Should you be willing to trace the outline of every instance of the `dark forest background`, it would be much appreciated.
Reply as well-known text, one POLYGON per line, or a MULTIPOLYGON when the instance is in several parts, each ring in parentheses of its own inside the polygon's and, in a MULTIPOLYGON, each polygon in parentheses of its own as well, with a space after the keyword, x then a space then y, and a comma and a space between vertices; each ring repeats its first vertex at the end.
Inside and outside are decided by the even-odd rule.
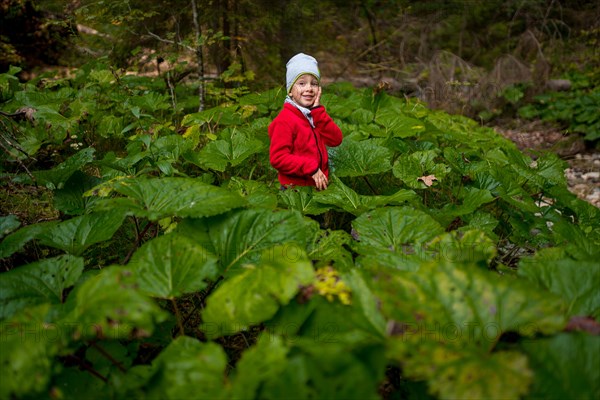
MULTIPOLYGON (((182 81, 199 81, 206 85, 200 107, 215 105, 223 100, 222 93, 228 89, 262 90, 283 84, 286 60, 299 51, 314 55, 319 60, 325 84, 335 81, 349 81, 358 87, 381 85, 394 94, 420 98, 432 107, 490 122, 517 116, 517 111, 534 102, 535 96, 550 90, 586 89, 584 95, 597 90, 600 74, 599 51, 600 5, 597 1, 531 0, 487 1, 481 0, 419 1, 397 0, 251 0, 159 0, 151 2, 140 0, 72 0, 0 0, 0 71, 5 72, 12 65, 22 68, 18 76, 25 81, 49 69, 63 75, 91 60, 103 60, 112 67, 135 73, 163 76, 171 87, 182 81)), ((521 115, 544 117, 543 111, 525 108, 521 115)), ((560 115, 550 115, 548 119, 560 121, 564 113, 573 113, 572 107, 560 115)), ((587 139, 596 140, 597 132, 590 133, 583 129, 587 139)), ((571 123, 562 118, 563 128, 571 123)), ((583 93, 570 94, 571 100, 583 93)))
POLYGON ((329 78, 388 77, 403 81, 410 73, 423 72, 442 50, 474 66, 492 70, 503 57, 512 56, 522 63, 539 68, 537 80, 561 73, 569 68, 597 62, 600 4, 595 1, 519 0, 500 1, 466 0, 450 1, 364 0, 360 1, 270 0, 159 0, 151 2, 139 0, 80 0, 68 1, 46 0, 2 0, 0 4, 1 68, 5 70, 11 65, 19 65, 29 72, 44 66, 77 66, 91 57, 108 57, 117 67, 161 71, 161 61, 170 62, 162 68, 178 68, 177 60, 197 61, 194 55, 186 52, 201 46, 207 74, 219 76, 235 67, 240 72, 253 71, 256 86, 279 84, 282 80, 286 59, 300 51, 313 54, 321 60, 322 68, 329 78))

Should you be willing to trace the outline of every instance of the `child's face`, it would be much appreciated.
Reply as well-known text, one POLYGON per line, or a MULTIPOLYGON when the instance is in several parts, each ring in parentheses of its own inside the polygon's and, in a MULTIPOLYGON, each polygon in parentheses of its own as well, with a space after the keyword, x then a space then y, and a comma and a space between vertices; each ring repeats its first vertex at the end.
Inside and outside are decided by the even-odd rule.
POLYGON ((304 74, 299 77, 294 84, 290 90, 290 96, 295 102, 301 106, 309 108, 314 105, 317 94, 319 85, 317 78, 310 74, 304 74))

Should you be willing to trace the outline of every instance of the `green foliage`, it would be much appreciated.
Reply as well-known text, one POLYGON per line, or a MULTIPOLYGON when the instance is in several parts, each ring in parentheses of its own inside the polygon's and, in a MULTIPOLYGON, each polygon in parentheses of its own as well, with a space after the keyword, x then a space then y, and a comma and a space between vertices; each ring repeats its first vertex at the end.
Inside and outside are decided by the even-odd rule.
POLYGON ((147 177, 119 179, 103 184, 98 187, 104 196, 108 196, 112 191, 124 196, 107 198, 97 202, 95 210, 121 210, 126 213, 154 221, 173 216, 184 217, 192 216, 197 217, 217 215, 244 205, 244 199, 232 192, 191 178, 161 178, 147 179, 147 177))
POLYGON ((335 174, 340 177, 351 176, 362 176, 386 172, 391 169, 390 159, 392 154, 388 148, 377 144, 376 139, 368 139, 363 141, 349 140, 345 141, 339 146, 331 151, 332 154, 331 159, 332 169, 335 174))
POLYGON ((537 373, 532 387, 531 396, 555 399, 570 397, 577 393, 581 393, 581 388, 586 387, 586 397, 593 398, 600 394, 600 373, 597 368, 592 366, 597 364, 597 359, 594 355, 600 351, 600 341, 598 337, 581 334, 567 334, 563 333, 556 336, 535 341, 524 341, 522 347, 530 359, 531 364, 536 368, 537 373), (576 368, 569 368, 575 365, 579 366, 576 368))
POLYGON ((51 189, 62 188, 67 180, 77 171, 92 161, 95 149, 91 148, 88 148, 80 151, 65 161, 54 168, 49 170, 34 171, 33 173, 35 178, 38 183, 46 186, 51 189))
POLYGON ((172 299, 185 293, 196 292, 205 288, 209 280, 214 280, 217 274, 216 257, 203 248, 184 236, 170 234, 155 239, 147 243, 136 252, 129 263, 138 282, 141 290, 151 296, 172 299))
POLYGON ((11 214, 11 215, 0 217, 0 239, 7 235, 20 226, 21 224, 16 216, 11 214))
POLYGON ((231 335, 268 320, 274 316, 280 306, 285 305, 294 298, 301 287, 309 285, 314 280, 314 272, 310 262, 300 249, 290 249, 290 246, 277 246, 265 251, 262 255, 259 265, 255 266, 251 264, 245 265, 246 270, 233 277, 222 284, 209 299, 206 307, 202 314, 204 324, 203 328, 208 338, 216 338, 225 335, 231 335))
POLYGON ((185 219, 178 227, 177 231, 204 246, 219 258, 221 271, 238 270, 245 264, 250 264, 258 260, 263 251, 281 243, 290 243, 292 253, 296 250, 295 244, 303 248, 314 230, 316 222, 304 219, 300 213, 296 211, 260 209, 241 210, 209 218, 185 219))
POLYGON ((63 302, 64 291, 76 283, 83 270, 83 258, 67 255, 45 259, 8 272, 2 275, 1 286, 1 298, 2 309, 0 313, 0 318, 6 319, 27 308, 39 304, 59 304, 63 302))
POLYGON ((233 167, 239 165, 252 155, 258 153, 263 149, 263 143, 259 140, 249 138, 241 132, 233 131, 229 136, 225 130, 221 135, 224 139, 215 140, 207 144, 197 155, 196 162, 199 166, 223 172, 229 165, 233 167))
POLYGON ((123 222, 125 215, 118 211, 106 211, 78 216, 59 223, 55 221, 33 225, 29 225, 8 236, 0 245, 0 256, 7 257, 19 250, 29 241, 37 239, 43 245, 59 249, 74 255, 80 255, 91 245, 110 239, 123 222))
POLYGON ((59 334, 56 326, 44 326, 44 315, 48 312, 49 305, 29 308, 23 313, 12 319, 10 324, 0 324, 0 333, 2 340, 0 344, 0 361, 3 366, 4 378, 0 382, 0 396, 7 398, 14 396, 24 396, 30 393, 40 393, 47 387, 52 373, 53 359, 57 352, 59 334), (35 334, 24 334, 29 331, 35 334))
POLYGON ((204 398, 226 398, 224 372, 227 360, 223 349, 214 343, 202 343, 190 337, 182 336, 172 341, 153 362, 150 373, 146 372, 145 385, 148 398, 178 399, 195 397, 204 398))
POLYGON ((568 132, 583 134, 585 140, 592 141, 597 141, 600 137, 600 115, 597 110, 600 109, 600 90, 598 86, 590 82, 585 75, 573 75, 574 85, 572 90, 560 92, 552 92, 541 94, 535 97, 532 104, 525 105, 518 109, 519 115, 524 118, 531 119, 538 118, 547 121, 557 122, 565 126, 568 132))
MULTIPOLYGON (((323 103, 345 134, 342 146, 331 150, 331 184, 324 192, 305 187, 280 190, 268 159, 267 125, 281 107, 284 94, 279 90, 243 95, 236 101, 199 112, 169 107, 161 80, 119 75, 100 63, 75 71, 73 79, 46 80, 43 88, 13 80, 14 71, 0 76, 4 110, 35 107, 35 119, 16 122, 18 143, 30 153, 31 178, 12 162, 4 176, 25 191, 36 183, 51 195, 55 218, 41 222, 16 213, 0 217, 0 256, 8 271, 0 274, 0 362, 4 367, 0 398, 60 397, 137 398, 379 398, 380 388, 394 386, 385 369, 401 368, 401 383, 394 395, 405 391, 440 398, 520 398, 570 395, 585 398, 597 395, 597 337, 585 332, 564 332, 570 318, 584 318, 594 325, 600 320, 597 290, 600 211, 568 192, 561 159, 547 154, 533 161, 499 135, 469 119, 427 109, 423 104, 340 84, 325 89, 323 103)), ((3 161, 26 156, 3 154, 3 161)))
POLYGON ((565 326, 562 301, 543 292, 532 291, 527 284, 497 279, 490 274, 466 263, 452 263, 443 261, 423 264, 418 272, 394 275, 389 271, 381 271, 375 284, 383 289, 383 313, 397 324, 390 345, 390 356, 399 362, 409 377, 428 380, 432 392, 443 398, 482 398, 486 397, 517 398, 527 393, 533 373, 528 367, 526 356, 514 351, 493 351, 504 332, 514 332, 526 337, 533 336, 536 332, 557 333, 565 326))
POLYGON ((600 278, 600 265, 594 261, 578 261, 566 259, 547 259, 540 256, 536 262, 527 259, 523 260, 518 273, 544 288, 564 298, 569 304, 568 315, 589 315, 598 319, 600 315, 600 296, 596 284, 600 278))

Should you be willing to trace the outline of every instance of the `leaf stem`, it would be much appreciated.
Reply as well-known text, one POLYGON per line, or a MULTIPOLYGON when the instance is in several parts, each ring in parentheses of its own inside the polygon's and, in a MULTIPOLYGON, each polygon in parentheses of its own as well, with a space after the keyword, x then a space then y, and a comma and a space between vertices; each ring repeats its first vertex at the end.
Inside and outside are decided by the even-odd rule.
POLYGON ((75 355, 71 354, 72 355, 67 355, 65 359, 69 359, 74 361, 76 362, 78 367, 84 369, 97 378, 101 380, 105 383, 108 383, 108 378, 104 376, 97 371, 85 360, 75 355))
POLYGON ((254 163, 249 174, 248 179, 248 180, 252 180, 252 177, 255 170, 257 166, 257 165, 258 164, 254 163))
POLYGON ((175 299, 173 297, 171 300, 175 313, 179 329, 179 332, 181 336, 185 336, 184 327, 182 321, 182 317, 178 307, 175 299))
POLYGON ((374 195, 379 195, 379 194, 371 184, 367 177, 366 176, 362 176, 363 179, 369 187, 371 191, 372 191, 374 195))
MULTIPOLYGON (((144 228, 142 232, 138 233, 137 236, 134 246, 132 247, 127 255, 123 261, 122 264, 127 264, 131 257, 135 251, 139 246, 142 240, 142 239, 149 229, 150 227, 154 225, 154 223, 150 222, 148 222, 144 228)), ((140 231, 139 230, 137 223, 137 219, 136 221, 136 232, 140 231)))
POLYGON ((126 368, 109 353, 104 349, 98 345, 95 341, 91 341, 89 342, 88 342, 90 346, 94 348, 102 355, 106 358, 122 372, 126 372, 126 368))

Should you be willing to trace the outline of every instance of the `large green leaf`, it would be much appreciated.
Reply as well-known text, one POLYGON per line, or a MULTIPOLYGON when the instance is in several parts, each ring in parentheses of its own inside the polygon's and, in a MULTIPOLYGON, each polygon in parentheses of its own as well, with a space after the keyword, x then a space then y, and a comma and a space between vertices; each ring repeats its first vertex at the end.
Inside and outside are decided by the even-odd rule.
POLYGON ((539 208, 535 203, 530 194, 524 188, 528 180, 514 172, 512 169, 504 167, 497 166, 494 168, 490 168, 489 173, 499 184, 495 189, 491 191, 494 196, 498 196, 518 210, 521 210, 533 213, 538 212, 539 208))
POLYGON ((218 106, 199 112, 185 115, 181 125, 190 126, 196 124, 203 125, 201 124, 209 123, 223 125, 238 125, 242 123, 241 113, 235 113, 238 107, 236 106, 218 106))
POLYGON ((379 301, 365 280, 364 274, 361 274, 358 269, 352 269, 342 274, 342 279, 348 286, 351 290, 353 313, 350 319, 355 329, 360 329, 370 333, 378 339, 383 338, 386 333, 386 321, 381 312, 379 301))
POLYGON ((390 268, 400 271, 415 271, 419 269, 421 264, 428 259, 422 257, 420 253, 415 253, 413 246, 408 246, 404 249, 396 250, 384 249, 359 243, 352 246, 353 250, 359 254, 355 261, 355 265, 360 268, 371 268, 375 266, 390 268))
POLYGON ((81 255, 90 245, 110 239, 120 227, 125 217, 120 210, 100 212, 79 216, 62 222, 54 221, 26 226, 8 236, 0 245, 0 257, 7 257, 23 248, 27 242, 38 238, 40 244, 59 249, 74 255, 81 255))
MULTIPOLYGON (((250 399, 263 398, 264 391, 261 396, 261 389, 265 383, 274 380, 280 380, 281 374, 288 364, 287 355, 289 348, 285 345, 280 337, 274 335, 262 334, 255 345, 243 353, 239 361, 232 377, 232 399, 250 399)), ((299 393, 290 392, 289 394, 298 395, 299 393)), ((283 397, 272 397, 275 398, 285 398, 283 397)))
POLYGON ((272 318, 281 306, 286 304, 297 294, 301 287, 310 284, 314 278, 314 272, 311 263, 300 250, 296 249, 294 255, 290 255, 286 246, 277 246, 264 252, 259 263, 255 265, 246 265, 244 272, 225 280, 207 300, 206 307, 202 313, 203 330, 208 338, 215 338, 227 335, 231 335, 272 318))
POLYGON ((83 258, 66 255, 43 260, 15 268, 8 272, 0 274, 0 320, 6 319, 32 305, 47 303, 59 304, 63 302, 63 293, 65 289, 75 284, 83 270, 83 258))
POLYGON ((481 210, 478 210, 468 216, 464 216, 460 219, 463 219, 469 224, 459 228, 458 227, 458 231, 468 230, 473 229, 477 229, 483 231, 489 237, 497 241, 498 237, 494 231, 498 227, 499 222, 492 214, 481 210))
POLYGON ((236 211, 218 216, 201 219, 188 219, 181 222, 178 227, 179 231, 191 238, 215 254, 219 259, 222 271, 236 270, 245 263, 252 263, 257 261, 262 251, 275 245, 284 243, 291 255, 304 251, 307 241, 317 229, 317 223, 303 218, 298 211, 277 211, 265 209, 250 209, 236 211))
POLYGON ((485 398, 491 396, 502 398, 518 398, 527 392, 532 376, 525 356, 513 351, 492 352, 503 334, 511 332, 530 337, 538 333, 550 334, 558 332, 565 327, 564 302, 546 292, 536 290, 527 282, 504 277, 481 269, 469 262, 455 263, 441 260, 422 265, 418 272, 391 273, 381 270, 370 283, 376 296, 381 300, 383 314, 389 318, 389 356, 401 364, 407 377, 420 380, 426 379, 431 392, 442 398, 485 398))
POLYGON ((468 262, 487 268, 497 254, 497 250, 496 243, 489 238, 483 231, 476 229, 465 229, 460 231, 455 230, 438 236, 430 241, 419 249, 422 257, 429 260, 445 260, 453 262, 468 262))
POLYGON ((356 260, 357 265, 362 266, 375 264, 401 270, 417 270, 423 261, 429 259, 430 256, 421 254, 426 247, 425 243, 440 234, 444 231, 440 224, 427 214, 421 211, 407 207, 385 207, 366 212, 352 222, 352 234, 355 240, 351 247, 360 255, 356 260), (420 229, 415 229, 416 225, 420 229))
POLYGON ((393 251, 402 249, 406 245, 420 244, 444 232, 443 228, 431 217, 427 214, 421 211, 408 207, 385 207, 366 212, 357 218, 352 224, 355 238, 363 244, 385 250, 389 250, 393 251))
POLYGON ((228 189, 232 191, 237 192, 240 196, 245 197, 249 205, 255 207, 259 207, 273 209, 277 206, 277 189, 271 188, 262 182, 253 180, 246 180, 239 178, 233 177, 228 184, 228 189))
POLYGON ((65 305, 66 312, 57 323, 70 328, 72 338, 107 338, 115 339, 126 338, 132 335, 145 336, 151 334, 156 324, 165 320, 165 314, 152 299, 141 293, 131 271, 121 266, 111 266, 103 269, 95 276, 91 277, 81 284, 70 294, 65 305))
POLYGON ((577 260, 596 262, 600 254, 600 229, 592 229, 592 226, 588 227, 586 232, 584 227, 579 225, 573 224, 569 219, 561 218, 556 221, 552 227, 553 231, 560 240, 565 243, 565 248, 570 255, 577 260))
POLYGON ((153 399, 171 399, 175 400, 196 398, 201 399, 224 399, 229 398, 225 385, 225 371, 227 364, 227 358, 222 348, 213 342, 203 343, 193 338, 181 335, 167 346, 152 363, 153 373, 148 379, 147 388, 147 395, 153 399))
POLYGON ((250 138, 238 131, 233 131, 231 135, 227 135, 224 139, 220 139, 209 143, 202 149, 198 155, 197 162, 200 166, 222 172, 226 169, 227 165, 236 166, 240 164, 250 156, 261 151, 263 147, 263 143, 256 139, 250 138))
POLYGON ((538 257, 522 260, 517 273, 541 287, 561 296, 569 304, 568 315, 592 316, 600 319, 600 292, 599 288, 600 278, 600 264, 595 261, 577 261, 570 259, 551 260, 538 257))
POLYGON ((331 207, 327 205, 321 204, 317 201, 312 187, 296 187, 292 188, 289 188, 285 190, 281 190, 279 193, 280 204, 284 207, 291 209, 300 211, 303 214, 314 215, 318 215, 328 211, 331 207))
POLYGON ((197 179, 187 178, 164 178, 158 179, 136 178, 124 178, 103 186, 104 189, 110 189, 127 197, 123 198, 105 199, 96 206, 101 209, 108 209, 119 208, 138 217, 145 217, 153 221, 173 216, 184 217, 200 217, 216 215, 246 205, 246 201, 238 195, 225 189, 205 183, 197 179))
POLYGON ((62 188, 66 181, 70 178, 73 173, 89 163, 93 161, 95 149, 90 147, 80 151, 59 165, 49 170, 43 170, 31 172, 36 179, 37 183, 45 186, 51 189, 62 188))
POLYGON ((567 186, 567 179, 564 171, 569 167, 568 163, 553 152, 547 152, 543 154, 532 163, 527 160, 528 164, 518 166, 513 163, 513 167, 520 174, 527 178, 531 182, 535 183, 540 189, 546 189, 551 186, 557 185, 562 186, 567 186))
POLYGON ((193 150, 194 144, 193 140, 187 140, 180 135, 174 134, 160 137, 151 143, 149 147, 149 151, 153 159, 159 162, 163 162, 167 161, 174 162, 178 160, 180 156, 189 151, 193 150))
POLYGON ((18 228, 21 224, 17 216, 13 214, 8 215, 0 217, 0 239, 4 238, 4 237, 12 232, 18 228))
POLYGON ((54 139, 58 142, 58 139, 63 139, 67 136, 67 132, 71 131, 76 127, 79 122, 77 118, 71 117, 68 118, 53 109, 55 107, 40 106, 36 108, 35 117, 38 123, 54 135, 54 139))
POLYGON ((216 257, 204 248, 185 236, 174 234, 168 234, 149 241, 135 252, 129 264, 135 276, 141 290, 151 296, 171 299, 186 293, 200 291, 206 287, 208 281, 216 278, 218 270, 216 257))
MULTIPOLYGON (((527 363, 527 357, 519 352, 509 351, 496 352, 490 354, 468 347, 461 347, 453 343, 441 345, 433 342, 400 338, 391 340, 389 346, 389 353, 392 358, 400 362, 406 377, 416 380, 428 379, 429 392, 441 399, 519 399, 528 392, 532 379, 533 374, 527 363)), ((432 330, 431 334, 439 333, 432 330)))
POLYGON ((387 322, 381 313, 378 300, 366 283, 365 279, 356 269, 339 272, 329 267, 321 267, 317 272, 315 282, 303 290, 296 299, 280 309, 274 317, 264 324, 270 332, 280 334, 294 341, 301 339, 313 340, 318 343, 332 343, 343 344, 349 347, 368 345, 382 345, 386 336, 386 326, 387 322))
POLYGON ((391 195, 387 196, 372 196, 360 195, 350 188, 337 178, 332 175, 331 182, 326 191, 316 192, 312 198, 319 204, 335 206, 345 211, 358 216, 368 210, 389 205, 401 205, 406 202, 415 199, 416 195, 414 191, 402 189, 391 195))
POLYGON ((352 112, 348 118, 350 123, 355 124, 367 124, 373 121, 374 117, 375 116, 373 112, 369 110, 359 108, 352 111, 352 112))
POLYGON ((2 365, 2 377, 0 381, 0 399, 20 398, 33 394, 42 393, 48 384, 53 366, 53 359, 57 352, 62 334, 60 325, 45 322, 45 318, 50 306, 46 304, 27 309, 15 315, 13 319, 0 324, 0 365, 2 365))
POLYGON ((384 314, 393 320, 409 324, 409 328, 417 328, 417 334, 426 334, 422 329, 433 327, 432 339, 442 342, 456 340, 487 350, 493 349, 499 336, 506 332, 516 332, 525 336, 532 336, 537 332, 551 334, 562 330, 566 324, 565 310, 567 305, 559 298, 545 291, 538 290, 527 281, 504 277, 480 268, 473 261, 455 262, 442 258, 438 260, 423 264, 417 272, 392 273, 388 270, 378 270, 375 292, 382 302, 384 314), (444 337, 445 333, 458 331, 454 338, 444 337))
POLYGON ((447 204, 440 210, 435 210, 436 218, 442 221, 446 225, 453 221, 456 217, 460 217, 474 213, 479 208, 483 205, 491 202, 495 200, 489 190, 485 189, 480 189, 472 187, 468 187, 463 189, 460 194, 461 200, 461 204, 447 204))
POLYGON ((600 337, 577 333, 563 333, 550 338, 524 341, 521 345, 528 356, 535 373, 534 382, 530 398, 549 399, 595 399, 600 398, 600 337))
POLYGON ((335 330, 335 326, 321 325, 312 337, 300 338, 294 341, 294 347, 289 351, 288 362, 285 369, 278 378, 272 379, 264 384, 259 398, 293 398, 298 397, 320 399, 345 400, 370 400, 380 399, 378 392, 379 385, 384 379, 386 361, 383 352, 383 346, 366 344, 349 345, 343 342, 337 342, 327 335, 327 330, 335 330))
POLYGON ((379 124, 385 127, 387 131, 395 137, 405 138, 413 136, 418 136, 421 132, 425 131, 425 123, 420 120, 406 116, 399 110, 395 108, 386 108, 379 111, 376 116, 375 121, 379 124))
POLYGON ((58 221, 50 221, 41 223, 29 225, 23 227, 5 237, 1 243, 0 241, 0 259, 8 257, 20 250, 30 241, 36 239, 41 233, 50 229, 58 224, 58 221))
POLYGON ((329 149, 331 169, 338 177, 353 176, 362 176, 386 172, 392 168, 391 161, 392 152, 386 147, 380 145, 376 139, 370 139, 358 141, 347 138, 340 146, 329 149))
POLYGON ((282 337, 272 334, 261 334, 256 345, 244 352, 232 376, 232 398, 237 399, 338 399, 342 400, 357 399, 377 399, 377 387, 383 378, 384 368, 383 352, 380 347, 350 347, 346 344, 326 340, 318 341, 319 333, 315 331, 315 336, 286 342, 282 337))
POLYGON ((54 191, 53 201, 55 208, 63 213, 70 215, 81 215, 96 202, 99 198, 89 196, 85 197, 84 193, 101 183, 100 179, 86 174, 80 171, 76 171, 66 182, 63 188, 54 191))
POLYGON ((428 187, 419 178, 430 175, 434 175, 437 181, 442 181, 445 176, 450 172, 450 168, 446 164, 435 162, 439 152, 432 150, 427 150, 425 151, 418 151, 408 154, 403 154, 395 161, 393 168, 393 174, 404 182, 408 187, 416 189, 420 188, 422 189, 428 187))
POLYGON ((120 138, 123 136, 122 132, 124 127, 124 117, 120 116, 110 115, 103 115, 96 129, 97 134, 104 138, 120 138))
POLYGON ((55 225, 50 225, 37 236, 41 244, 60 249, 75 255, 80 255, 91 245, 110 239, 123 223, 125 216, 121 211, 117 210, 112 212, 98 212, 75 217, 55 225))
POLYGON ((169 110, 172 106, 170 100, 169 94, 162 94, 153 91, 139 96, 131 97, 130 100, 131 104, 139 107, 146 111, 151 112, 156 112, 160 110, 169 110))
POLYGON ((337 230, 333 231, 327 230, 320 230, 315 233, 313 238, 308 242, 307 251, 309 258, 314 261, 317 261, 316 266, 329 265, 334 264, 336 268, 347 269, 354 267, 351 253, 346 247, 353 238, 348 233, 342 230, 337 230))
POLYGON ((402 249, 391 250, 369 245, 355 244, 354 249, 359 255, 355 262, 357 266, 370 268, 376 266, 394 269, 401 271, 417 271, 421 265, 433 260, 445 260, 455 262, 468 262, 476 264, 483 268, 488 268, 492 259, 497 255, 496 245, 483 231, 475 229, 467 229, 459 231, 457 230, 437 236, 426 242, 416 245, 405 244, 402 249))

